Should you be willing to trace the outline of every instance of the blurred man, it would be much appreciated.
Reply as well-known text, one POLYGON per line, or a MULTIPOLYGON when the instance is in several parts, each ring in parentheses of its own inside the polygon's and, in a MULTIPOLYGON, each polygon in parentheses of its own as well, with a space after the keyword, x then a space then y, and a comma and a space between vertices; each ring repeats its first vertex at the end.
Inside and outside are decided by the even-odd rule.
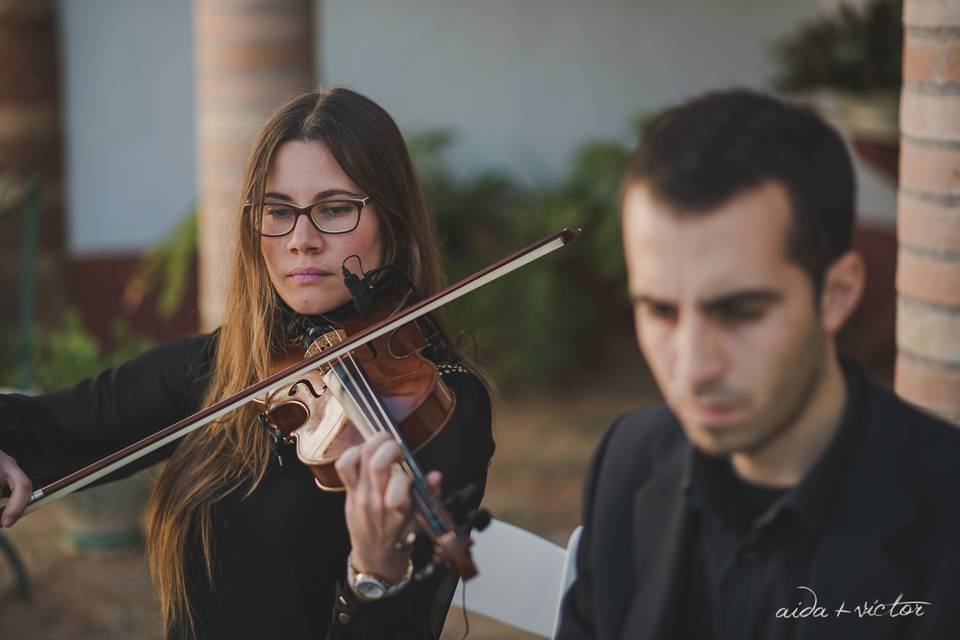
POLYGON ((960 638, 960 516, 960 431, 915 410, 868 379, 856 365, 837 356, 836 335, 857 304, 864 286, 864 261, 850 249, 856 190, 850 158, 840 136, 812 113, 759 94, 741 90, 705 95, 665 113, 633 155, 625 178, 622 202, 623 239, 638 341, 667 404, 618 418, 601 442, 587 477, 577 579, 564 601, 560 639, 645 639, 960 638))

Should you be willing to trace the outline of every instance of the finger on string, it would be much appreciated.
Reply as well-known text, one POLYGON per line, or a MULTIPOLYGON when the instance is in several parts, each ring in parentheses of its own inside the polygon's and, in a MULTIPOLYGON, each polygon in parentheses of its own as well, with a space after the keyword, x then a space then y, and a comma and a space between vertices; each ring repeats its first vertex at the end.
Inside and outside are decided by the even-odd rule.
POLYGON ((353 446, 342 453, 336 461, 335 468, 345 488, 350 489, 356 487, 359 477, 361 458, 360 446, 353 446))
POLYGON ((393 475, 393 466, 402 459, 402 452, 398 444, 390 437, 379 444, 369 460, 368 467, 368 477, 370 484, 370 490, 374 492, 379 496, 383 496, 387 488, 388 483, 393 475))
POLYGON ((433 491, 437 496, 441 496, 442 478, 442 472, 434 470, 427 474, 427 481, 433 491))
POLYGON ((378 434, 358 447, 359 452, 358 477, 357 481, 358 489, 365 490, 369 482, 368 476, 369 472, 370 460, 376 451, 377 447, 385 440, 383 434, 378 434))
POLYGON ((408 514, 410 510, 412 501, 410 495, 412 481, 408 475, 396 473, 391 475, 384 492, 384 504, 387 508, 399 513, 408 514))
POLYGON ((378 512, 382 508, 383 492, 385 481, 381 481, 376 478, 376 473, 374 459, 379 449, 390 437, 385 434, 379 434, 361 446, 361 458, 357 484, 355 488, 355 499, 362 509, 369 514, 378 512))

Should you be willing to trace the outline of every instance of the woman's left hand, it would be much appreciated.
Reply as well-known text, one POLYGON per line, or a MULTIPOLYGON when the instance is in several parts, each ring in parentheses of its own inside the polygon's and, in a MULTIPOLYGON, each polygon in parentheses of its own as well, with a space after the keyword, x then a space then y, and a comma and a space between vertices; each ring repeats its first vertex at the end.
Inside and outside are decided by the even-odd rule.
MULTIPOLYGON (((349 449, 340 456, 336 464, 336 469, 346 490, 345 516, 352 547, 352 561, 355 571, 372 574, 391 582, 399 581, 406 573, 411 553, 410 549, 397 550, 396 545, 408 532, 412 521, 412 505, 410 493, 411 480, 406 474, 392 473, 394 464, 403 459, 400 447, 389 434, 381 433, 362 445, 349 449)), ((438 490, 440 483, 440 473, 435 471, 426 476, 433 490, 438 490)))

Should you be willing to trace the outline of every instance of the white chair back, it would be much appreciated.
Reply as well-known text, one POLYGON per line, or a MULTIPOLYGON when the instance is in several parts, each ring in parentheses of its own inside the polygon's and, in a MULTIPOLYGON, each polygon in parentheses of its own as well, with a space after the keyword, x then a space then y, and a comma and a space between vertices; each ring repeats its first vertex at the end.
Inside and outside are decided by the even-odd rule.
POLYGON ((564 596, 574 581, 576 576, 576 565, 577 549, 580 539, 582 531, 582 525, 574 529, 569 538, 566 550, 564 566, 560 584, 560 591, 558 599, 553 632, 550 637, 555 638, 559 629, 561 608, 564 596))
MULTIPOLYGON (((552 638, 558 625, 560 605, 564 594, 575 573, 571 557, 576 548, 566 549, 519 527, 494 519, 485 530, 474 534, 473 556, 480 571, 479 575, 466 585, 466 609, 543 637, 552 638)), ((453 602, 457 607, 462 604, 462 581, 457 587, 453 602)), ((570 538, 572 542, 579 537, 579 527, 570 538)))

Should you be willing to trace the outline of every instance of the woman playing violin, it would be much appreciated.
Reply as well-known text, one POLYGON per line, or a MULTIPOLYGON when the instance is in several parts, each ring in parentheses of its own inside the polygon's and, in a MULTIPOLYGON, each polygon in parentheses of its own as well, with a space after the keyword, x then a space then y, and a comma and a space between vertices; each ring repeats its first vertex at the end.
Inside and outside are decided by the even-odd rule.
MULTIPOLYGON (((280 108, 264 125, 248 161, 235 233, 223 232, 235 245, 236 264, 231 275, 224 324, 215 332, 163 345, 75 387, 40 396, 0 395, 0 483, 13 491, 1 524, 10 527, 21 513, 32 488, 82 466, 181 419, 268 376, 313 319, 349 317, 354 306, 340 270, 348 263, 355 272, 392 264, 425 296, 439 289, 441 278, 435 233, 405 144, 391 116, 370 100, 345 88, 300 96, 280 108)), ((123 469, 124 475, 166 458, 148 513, 147 542, 151 572, 168 638, 435 638, 439 633, 457 578, 447 570, 411 582, 411 548, 401 544, 411 522, 410 479, 390 471, 402 454, 394 439, 381 435, 341 455, 335 465, 345 492, 321 492, 291 446, 274 442, 258 420, 258 408, 252 403, 123 469), (383 590, 357 590, 357 575, 374 577, 383 590)), ((448 423, 416 456, 432 484, 447 493, 475 483, 482 490, 492 449, 490 398, 484 385, 450 347, 429 351, 457 402, 448 423)))

